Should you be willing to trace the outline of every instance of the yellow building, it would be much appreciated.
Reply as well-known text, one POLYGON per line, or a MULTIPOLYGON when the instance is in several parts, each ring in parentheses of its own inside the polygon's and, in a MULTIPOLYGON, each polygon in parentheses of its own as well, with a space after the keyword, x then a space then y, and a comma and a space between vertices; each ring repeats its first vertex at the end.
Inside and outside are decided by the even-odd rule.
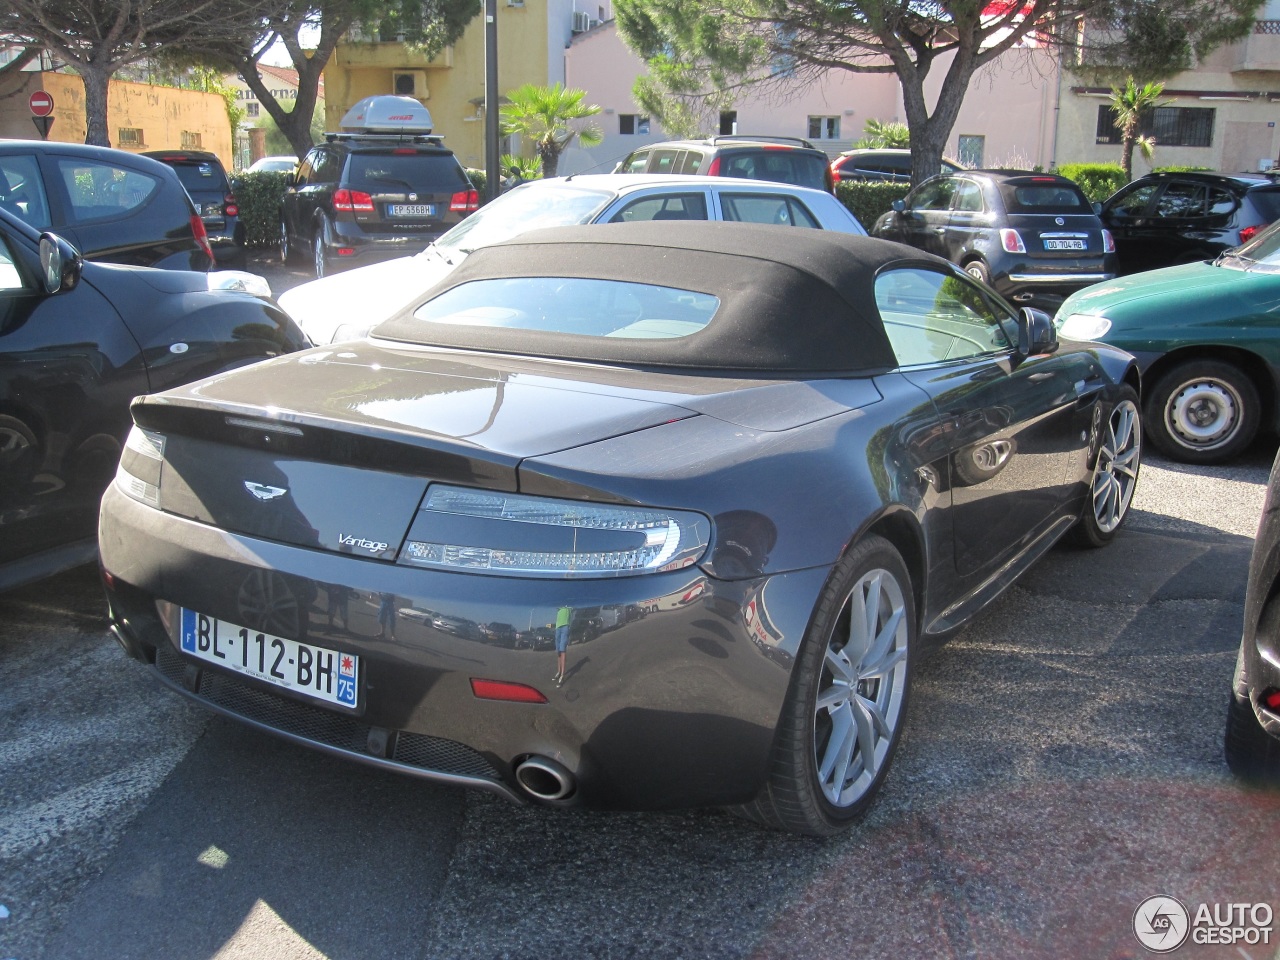
MULTIPOLYGON (((108 92, 108 130, 112 147, 134 153, 160 149, 193 149, 215 152, 229 170, 233 156, 230 127, 224 99, 219 95, 150 84, 111 80, 108 92)), ((78 75, 32 71, 24 74, 19 88, 13 95, 0 99, 0 138, 39 139, 28 104, 30 94, 42 89, 54 100, 53 123, 47 136, 50 141, 84 143, 87 132, 84 85, 78 75)))
MULTIPOLYGON (((429 61, 402 42, 384 42, 362 39, 355 32, 339 44, 325 71, 327 130, 338 130, 341 116, 360 99, 371 95, 394 94, 413 96, 429 108, 436 132, 445 136, 445 143, 466 167, 484 167, 484 19, 481 13, 468 26, 458 42, 429 61)), ((593 28, 610 17, 609 6, 583 0, 498 0, 499 91, 507 91, 526 83, 547 84, 564 81, 564 52, 574 35, 593 28)), ((503 143, 503 152, 509 152, 512 145, 503 143)))

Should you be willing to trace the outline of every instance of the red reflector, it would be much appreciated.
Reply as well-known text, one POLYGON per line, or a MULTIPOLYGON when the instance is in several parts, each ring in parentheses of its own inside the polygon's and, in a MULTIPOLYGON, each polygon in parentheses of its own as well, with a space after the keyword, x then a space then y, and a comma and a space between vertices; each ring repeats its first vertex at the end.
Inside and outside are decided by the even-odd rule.
POLYGON ((224 208, 225 216, 238 216, 238 206, 234 204, 227 204, 224 208))
POLYGON ((338 248, 337 253, 338 256, 352 256, 355 252, 355 248, 338 248))
POLYGON ((791 149, 791 148, 785 146, 771 145, 766 145, 763 149, 767 151, 783 151, 791 149))
POLYGON ((546 697, 534 688, 523 684, 509 682, 472 678, 470 682, 476 698, 506 701, 532 703, 547 703, 546 697))
POLYGON ((1263 229, 1262 225, 1254 225, 1256 226, 1247 227, 1240 230, 1240 242, 1245 243, 1249 241, 1263 229))
POLYGON ((1056 178, 1052 177, 1032 177, 1030 182, 1041 183, 1055 183, 1057 182, 1056 178))
POLYGON ((411 148, 396 148, 392 150, 392 155, 414 155, 418 152, 411 148))
POLYGON ((191 224, 195 239, 198 244, 201 248, 208 256, 212 266, 215 259, 214 254, 209 242, 207 233, 202 218, 197 214, 191 215, 191 224))
POLYGON ((1269 710, 1276 711, 1280 711, 1280 691, 1272 690, 1266 693, 1262 699, 1263 705, 1269 710))

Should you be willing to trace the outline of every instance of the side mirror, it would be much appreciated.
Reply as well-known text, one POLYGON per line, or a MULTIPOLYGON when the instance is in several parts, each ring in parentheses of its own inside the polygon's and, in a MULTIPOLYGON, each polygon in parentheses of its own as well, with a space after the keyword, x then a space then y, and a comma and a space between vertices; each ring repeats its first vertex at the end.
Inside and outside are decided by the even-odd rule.
POLYGON ((46 232, 41 234, 39 241, 39 251, 42 273, 42 280, 46 293, 55 294, 61 291, 73 289, 78 283, 82 274, 83 262, 82 255, 67 241, 54 233, 46 232))
POLYGON ((894 199, 891 205, 893 210, 898 213, 903 213, 906 209, 905 201, 902 199, 894 199))
POLYGON ((1103 208, 1101 201, 1093 201, 1091 205, 1093 211, 1095 215, 1101 215, 1103 208))
POLYGON ((286 187, 295 187, 297 180, 296 172, 290 172, 285 175, 285 183, 286 187))
POLYGON ((1055 328, 1051 317, 1045 312, 1033 308, 1025 307, 1020 310, 1017 321, 1018 337, 1018 352, 1025 357, 1055 353, 1059 345, 1055 328))

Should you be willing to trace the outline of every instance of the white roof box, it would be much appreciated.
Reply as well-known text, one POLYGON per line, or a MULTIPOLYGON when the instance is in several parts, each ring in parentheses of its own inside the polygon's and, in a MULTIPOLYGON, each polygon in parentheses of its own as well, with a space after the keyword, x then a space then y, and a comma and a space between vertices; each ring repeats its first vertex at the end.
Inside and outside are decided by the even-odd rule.
POLYGON ((346 133, 417 134, 431 134, 433 126, 429 110, 415 99, 403 96, 380 95, 367 97, 359 101, 345 113, 340 122, 341 130, 346 133))

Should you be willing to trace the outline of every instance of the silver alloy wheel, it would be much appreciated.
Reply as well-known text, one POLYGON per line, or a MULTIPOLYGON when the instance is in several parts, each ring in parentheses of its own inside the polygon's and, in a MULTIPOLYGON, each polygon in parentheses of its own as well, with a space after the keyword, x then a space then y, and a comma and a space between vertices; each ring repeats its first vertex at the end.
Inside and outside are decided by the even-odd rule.
POLYGON ((1180 385, 1170 393, 1164 413, 1166 425, 1171 436, 1190 449, 1211 450, 1230 442, 1241 426, 1242 399, 1234 386, 1227 382, 1214 378, 1199 378, 1180 385))
POLYGON ((814 716, 814 754, 819 785, 827 800, 837 807, 851 807, 870 790, 892 747, 894 733, 902 719, 907 679, 907 649, 909 630, 902 587, 890 571, 873 568, 858 581, 846 599, 827 646, 816 697, 814 716))
POLYGON ((280 222, 280 235, 279 240, 281 259, 281 263, 288 263, 290 256, 290 249, 287 223, 282 219, 280 222))
POLYGON ((314 246, 315 274, 317 278, 323 278, 326 274, 326 266, 323 231, 323 224, 317 230, 314 246))
POLYGON ((1136 404, 1125 398, 1114 408, 1106 426, 1094 473, 1091 489, 1094 517, 1100 532, 1109 533, 1117 529, 1127 513, 1137 481, 1141 452, 1141 425, 1136 404))
POLYGON ((979 263, 974 262, 969 264, 964 268, 966 273, 973 278, 983 282, 986 282, 985 272, 979 263))

